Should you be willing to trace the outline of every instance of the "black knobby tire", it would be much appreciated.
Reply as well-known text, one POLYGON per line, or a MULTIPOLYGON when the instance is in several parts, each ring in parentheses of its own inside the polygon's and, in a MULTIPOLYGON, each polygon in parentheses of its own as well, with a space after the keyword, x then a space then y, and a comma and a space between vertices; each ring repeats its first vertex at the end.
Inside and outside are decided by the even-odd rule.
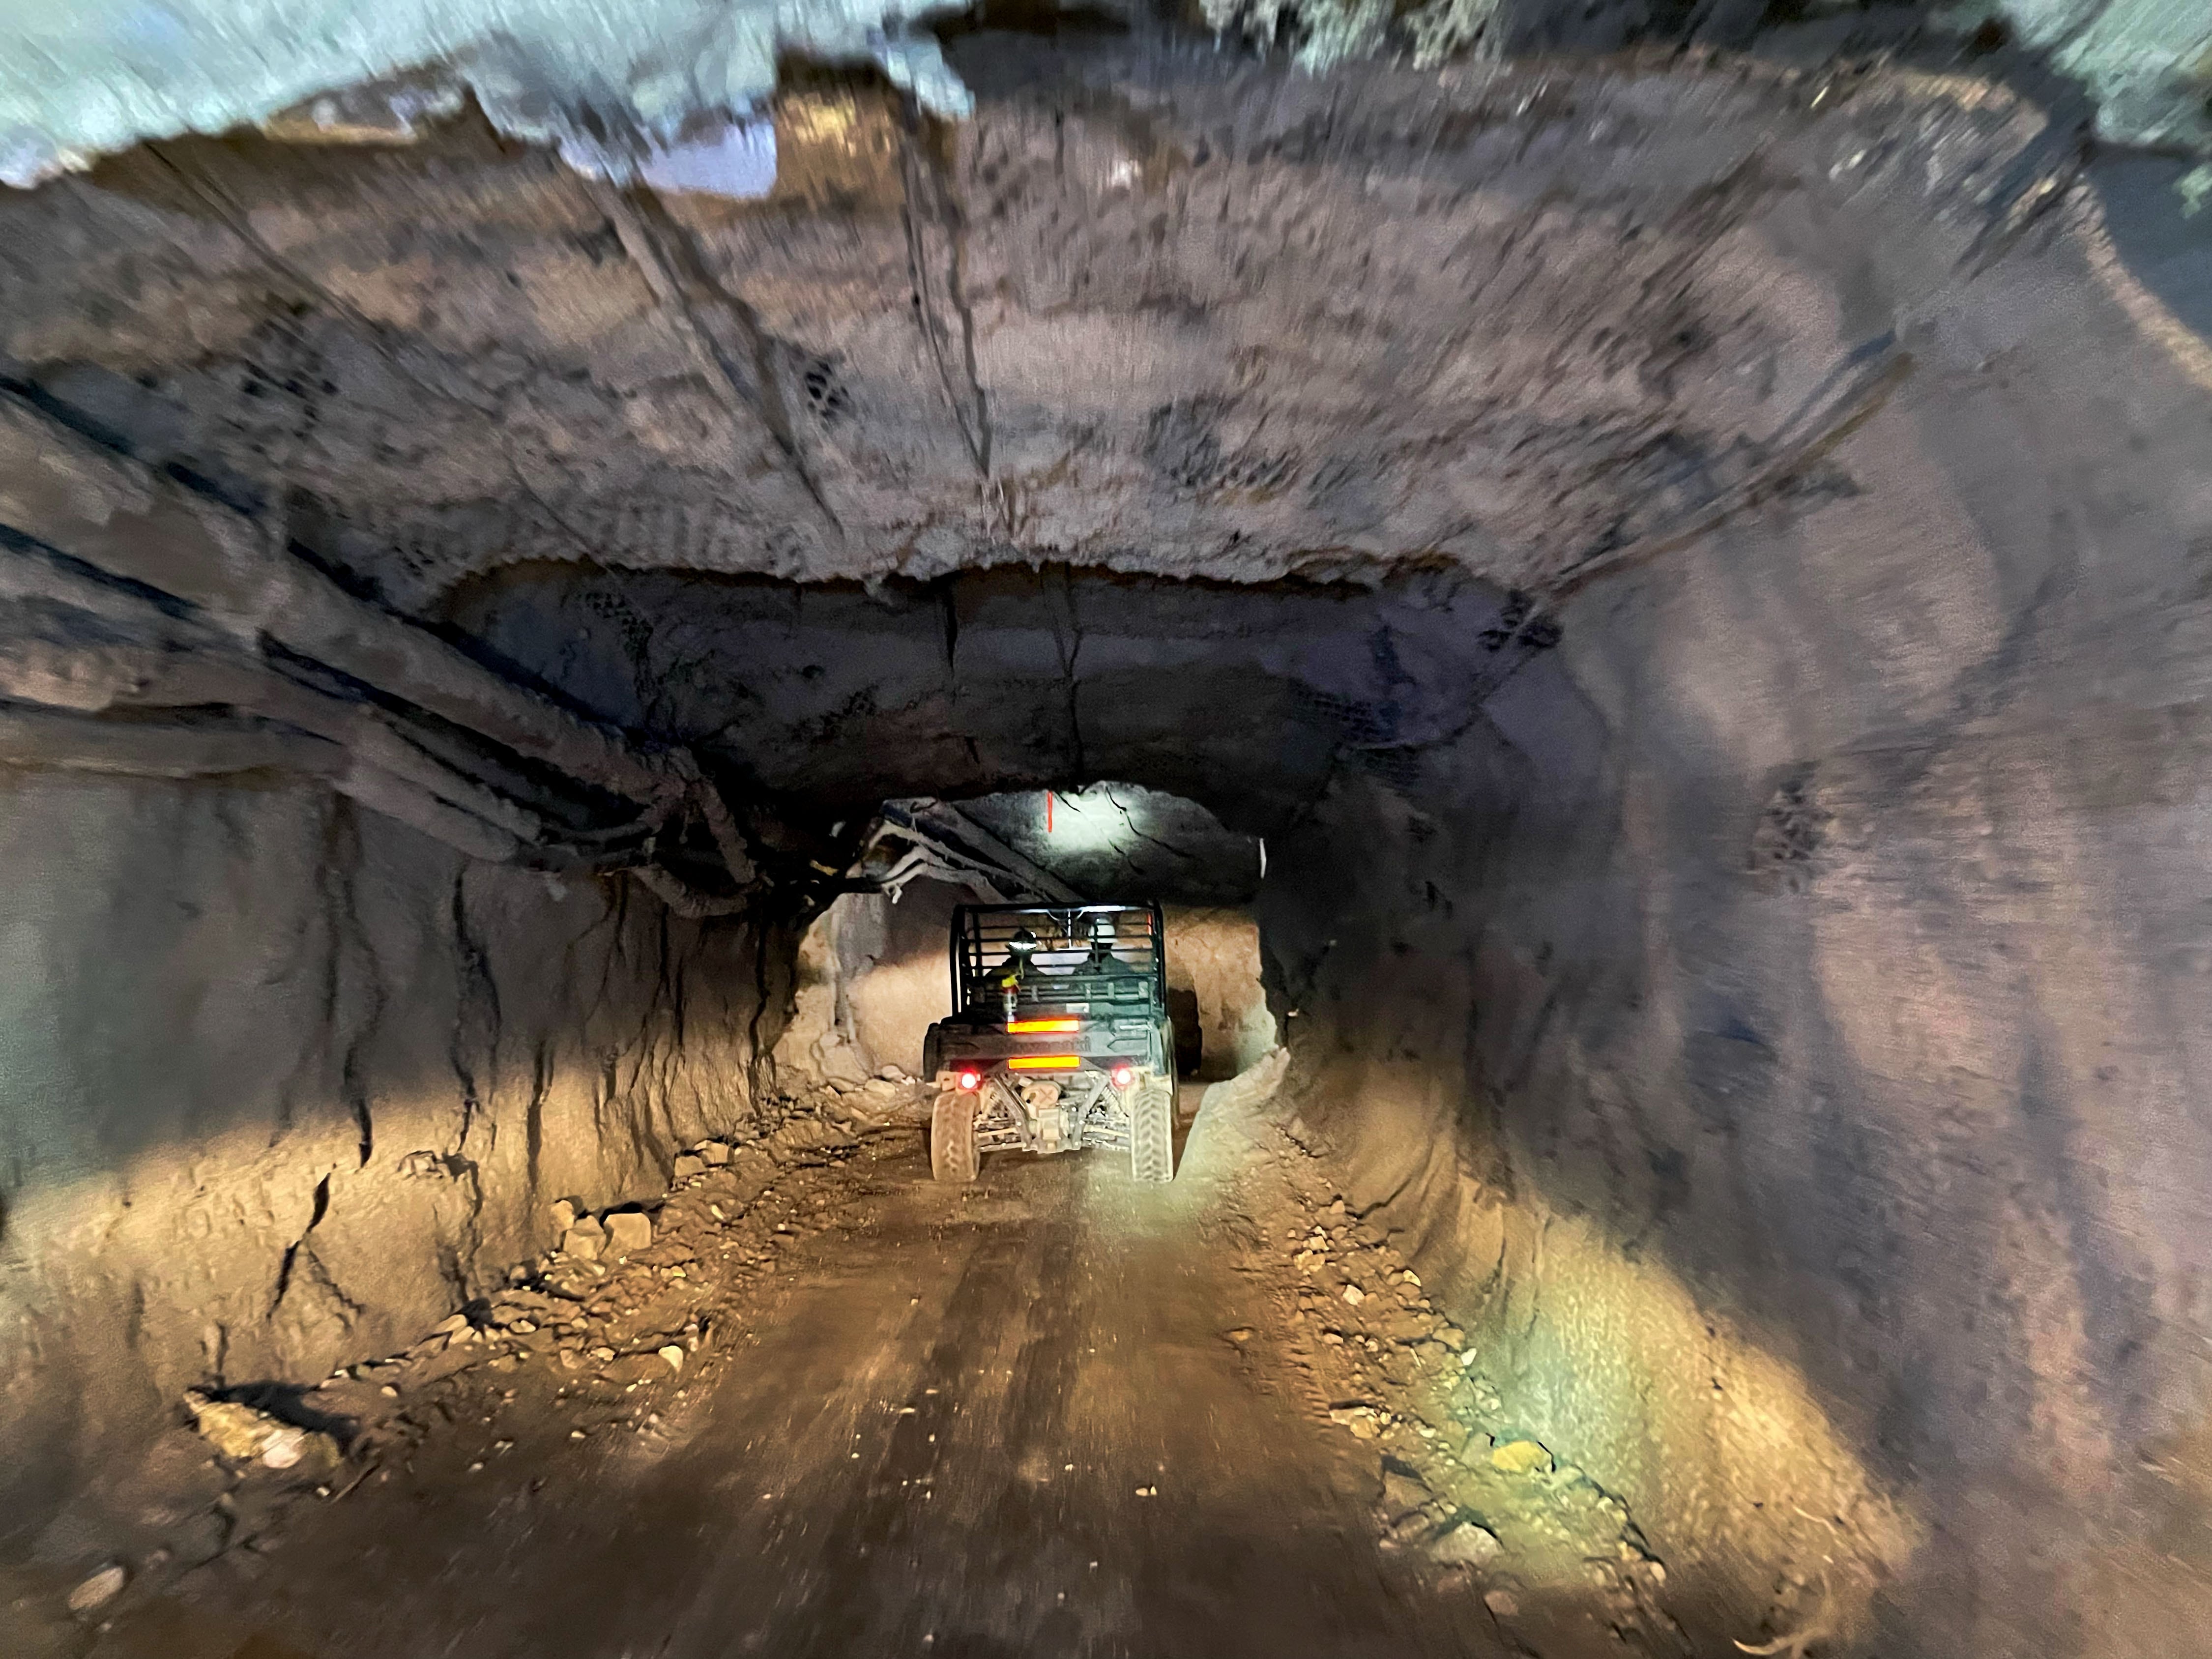
POLYGON ((976 1148, 975 1129, 976 1096, 953 1090, 939 1094, 933 1103, 930 1139, 931 1173, 936 1180, 964 1183, 975 1182, 980 1170, 980 1155, 976 1148))
POLYGON ((1175 1087, 1171 1078, 1147 1073, 1139 1082, 1131 1102, 1131 1145, 1133 1176, 1139 1182, 1168 1182, 1174 1177, 1175 1087))

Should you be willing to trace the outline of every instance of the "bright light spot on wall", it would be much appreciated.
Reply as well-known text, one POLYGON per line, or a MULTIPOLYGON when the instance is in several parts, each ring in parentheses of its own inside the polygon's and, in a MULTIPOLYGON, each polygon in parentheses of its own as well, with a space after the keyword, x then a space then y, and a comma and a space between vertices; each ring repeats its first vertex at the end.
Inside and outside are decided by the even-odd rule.
POLYGON ((1068 853, 1131 852, 1141 842, 1145 805, 1141 800, 1119 805, 1102 788, 1073 794, 1055 793, 1044 797, 1054 851, 1068 853))

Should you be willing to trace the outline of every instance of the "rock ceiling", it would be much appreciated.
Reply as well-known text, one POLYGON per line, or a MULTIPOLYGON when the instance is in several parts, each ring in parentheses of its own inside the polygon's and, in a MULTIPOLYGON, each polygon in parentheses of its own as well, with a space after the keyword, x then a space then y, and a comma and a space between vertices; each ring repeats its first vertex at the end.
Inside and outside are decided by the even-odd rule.
POLYGON ((1978 85, 1892 73, 1853 79, 1705 67, 1345 71, 1328 80, 1110 38, 1076 53, 1018 36, 955 41, 954 62, 979 98, 973 120, 943 127, 848 82, 787 91, 777 107, 781 180, 764 203, 615 191, 464 119, 410 147, 290 147, 250 137, 155 144, 0 206, 8 374, 76 422, 264 514, 395 607, 419 612, 464 576, 542 558, 820 579, 930 578, 965 565, 1049 562, 1243 581, 1448 564, 1509 586, 1553 592, 1747 514, 1790 518, 1868 486, 1838 444, 1887 400, 1936 398, 1952 315, 1993 268, 2049 232, 2066 158, 2036 112, 1978 85))

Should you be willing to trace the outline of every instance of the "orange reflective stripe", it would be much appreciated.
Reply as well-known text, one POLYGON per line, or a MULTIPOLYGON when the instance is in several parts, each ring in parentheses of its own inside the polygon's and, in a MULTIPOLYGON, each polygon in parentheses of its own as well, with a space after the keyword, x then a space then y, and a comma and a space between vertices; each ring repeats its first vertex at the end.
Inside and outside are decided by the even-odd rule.
POLYGON ((1006 1028, 1009 1033, 1071 1032, 1080 1029, 1081 1023, 1078 1018, 1037 1018, 1009 1022, 1006 1028))
POLYGON ((1051 1055, 1048 1056, 1025 1056, 1011 1059, 1006 1063, 1012 1070, 1048 1070, 1079 1068, 1081 1057, 1074 1055, 1051 1055))

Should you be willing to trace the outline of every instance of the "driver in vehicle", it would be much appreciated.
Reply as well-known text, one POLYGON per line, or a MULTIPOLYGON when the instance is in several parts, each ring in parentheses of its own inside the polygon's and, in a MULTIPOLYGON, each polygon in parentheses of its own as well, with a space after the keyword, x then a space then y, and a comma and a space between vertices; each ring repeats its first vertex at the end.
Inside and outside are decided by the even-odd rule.
POLYGON ((1135 976, 1142 971, 1115 955, 1115 932, 1111 917, 1100 916, 1092 927, 1090 952, 1081 965, 1082 972, 1135 976))

